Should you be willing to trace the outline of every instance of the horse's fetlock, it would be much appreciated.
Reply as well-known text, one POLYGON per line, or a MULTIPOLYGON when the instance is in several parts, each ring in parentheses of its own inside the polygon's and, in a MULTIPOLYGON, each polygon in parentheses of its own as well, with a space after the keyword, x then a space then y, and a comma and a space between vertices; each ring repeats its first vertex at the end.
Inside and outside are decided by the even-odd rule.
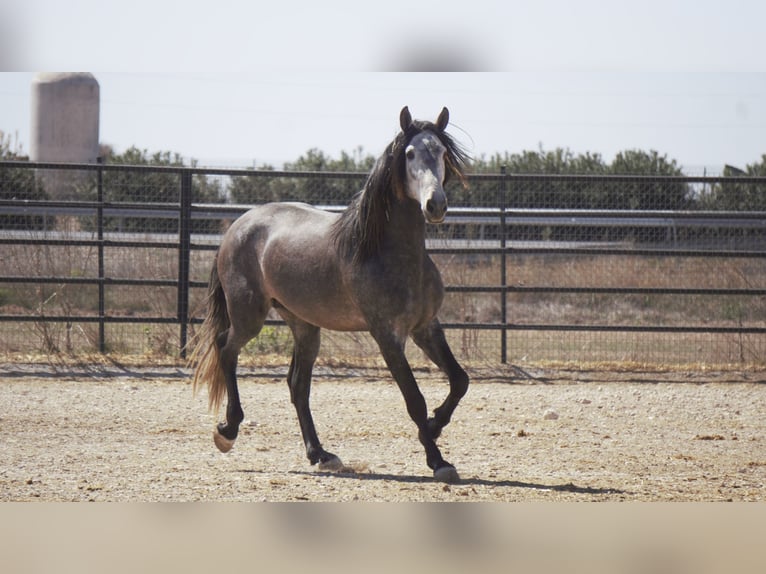
POLYGON ((226 419, 229 426, 238 426, 244 419, 244 411, 238 405, 237 407, 227 411, 226 419))
POLYGON ((218 434, 226 438, 227 440, 232 441, 236 440, 238 433, 238 425, 234 425, 226 423, 219 423, 217 426, 217 430, 218 434))
POLYGON ((428 426, 429 434, 432 440, 436 440, 440 435, 442 429, 444 425, 439 423, 436 418, 437 417, 433 417, 428 419, 428 426))

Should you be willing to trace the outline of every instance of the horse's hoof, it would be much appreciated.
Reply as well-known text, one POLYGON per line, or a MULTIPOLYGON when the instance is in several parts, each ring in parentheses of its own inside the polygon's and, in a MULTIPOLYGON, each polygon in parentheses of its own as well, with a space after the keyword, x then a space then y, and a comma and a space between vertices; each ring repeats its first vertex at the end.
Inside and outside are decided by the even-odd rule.
POLYGON ((220 433, 216 427, 213 435, 214 443, 221 453, 226 453, 230 451, 234 445, 235 440, 228 439, 221 434, 220 433))
POLYGON ((437 482, 441 482, 449 484, 453 484, 457 483, 461 480, 457 471, 454 466, 448 465, 444 465, 434 471, 434 478, 437 482))
POLYGON ((318 470, 321 471, 334 472, 338 472, 342 471, 345 467, 341 460, 338 456, 333 455, 332 457, 325 461, 320 461, 318 464, 318 470))

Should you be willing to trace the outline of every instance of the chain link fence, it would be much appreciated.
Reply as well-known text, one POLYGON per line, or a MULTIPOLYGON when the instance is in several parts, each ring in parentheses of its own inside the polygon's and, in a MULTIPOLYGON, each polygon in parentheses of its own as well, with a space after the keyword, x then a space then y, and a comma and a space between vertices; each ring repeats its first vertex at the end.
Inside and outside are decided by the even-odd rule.
MULTIPOLYGON (((487 365, 556 361, 682 364, 764 364, 766 356, 766 178, 539 175, 497 173, 472 175, 468 187, 449 187, 450 209, 446 223, 428 228, 427 244, 448 289, 440 317, 456 354, 465 363, 487 365)), ((251 205, 270 201, 303 201, 331 210, 340 211, 362 186, 366 173, 222 170, 176 167, 36 164, 0 161, 0 352, 6 356, 105 353, 176 358, 195 332, 203 314, 207 280, 216 247, 227 226, 251 205)), ((348 364, 382 364, 373 342, 365 333, 324 333, 320 360, 348 364)), ((246 360, 287 363, 293 341, 275 315, 243 354, 246 360)), ((410 345, 411 358, 416 365, 426 362, 414 345, 410 345)))

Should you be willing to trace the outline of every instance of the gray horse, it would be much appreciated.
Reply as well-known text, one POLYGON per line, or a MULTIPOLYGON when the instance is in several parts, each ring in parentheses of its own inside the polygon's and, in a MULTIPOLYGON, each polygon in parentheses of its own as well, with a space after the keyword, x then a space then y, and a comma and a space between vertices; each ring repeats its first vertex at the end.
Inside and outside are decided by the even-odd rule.
POLYGON ((442 223, 448 208, 444 185, 452 175, 463 182, 467 155, 445 131, 450 113, 444 108, 435 123, 413 120, 407 107, 400 112, 400 131, 377 161, 364 186, 342 214, 333 214, 299 203, 271 203, 253 208, 233 223, 224 236, 211 271, 207 313, 191 360, 195 363, 194 389, 207 382, 210 406, 216 411, 228 393, 225 422, 219 423, 214 433, 215 444, 224 453, 232 448, 243 416, 235 372, 240 350, 259 333, 272 307, 285 321, 294 335, 294 350, 287 378, 309 460, 323 471, 343 468, 339 458, 321 447, 309 407, 311 375, 320 345, 320 328, 342 331, 370 331, 401 391, 436 480, 450 482, 460 480, 456 469, 443 458, 435 442, 468 388, 468 376, 455 359, 436 316, 444 296, 443 280, 425 249, 425 223, 442 223), (431 418, 403 350, 409 336, 449 378, 450 392, 431 418))

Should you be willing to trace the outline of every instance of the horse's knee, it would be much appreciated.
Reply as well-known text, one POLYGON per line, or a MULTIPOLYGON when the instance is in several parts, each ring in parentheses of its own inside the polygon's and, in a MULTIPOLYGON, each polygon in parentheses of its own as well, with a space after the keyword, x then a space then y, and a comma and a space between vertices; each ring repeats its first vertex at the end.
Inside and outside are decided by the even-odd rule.
POLYGON ((310 379, 298 376, 301 373, 297 373, 288 379, 288 386, 290 394, 291 403, 298 408, 302 408, 308 405, 310 393, 310 379))

